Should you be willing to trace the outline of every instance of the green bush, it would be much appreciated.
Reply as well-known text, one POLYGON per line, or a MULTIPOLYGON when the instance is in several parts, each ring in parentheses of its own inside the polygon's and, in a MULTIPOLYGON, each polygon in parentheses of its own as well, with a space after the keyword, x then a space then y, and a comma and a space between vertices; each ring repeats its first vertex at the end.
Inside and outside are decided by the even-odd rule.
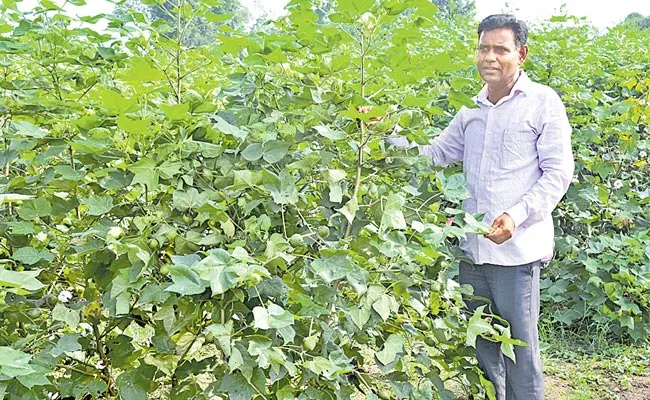
POLYGON ((426 140, 425 129, 444 126, 451 114, 443 110, 470 103, 472 63, 463 31, 435 17, 435 8, 427 1, 340 4, 321 26, 309 1, 293 3, 289 16, 274 33, 247 36, 225 30, 215 45, 184 48, 181 28, 195 16, 219 19, 204 8, 175 7, 180 37, 164 37, 167 28, 135 12, 109 18, 109 33, 98 34, 44 3, 30 16, 19 13, 11 2, 3 2, 3 113, 2 187, 3 198, 0 316, 0 398, 45 398, 48 391, 63 396, 144 399, 148 396, 173 399, 252 398, 300 399, 347 398, 360 391, 367 397, 450 398, 449 381, 457 381, 467 392, 495 394, 473 362, 471 349, 478 334, 500 341, 506 354, 513 355, 507 322, 489 324, 488 316, 462 314, 462 289, 449 278, 448 270, 456 258, 456 239, 484 226, 455 207, 467 194, 459 170, 431 170, 427 161, 405 151, 388 151, 382 138, 398 123, 412 139, 426 140), (376 105, 370 113, 360 114, 355 107, 369 103, 376 105))

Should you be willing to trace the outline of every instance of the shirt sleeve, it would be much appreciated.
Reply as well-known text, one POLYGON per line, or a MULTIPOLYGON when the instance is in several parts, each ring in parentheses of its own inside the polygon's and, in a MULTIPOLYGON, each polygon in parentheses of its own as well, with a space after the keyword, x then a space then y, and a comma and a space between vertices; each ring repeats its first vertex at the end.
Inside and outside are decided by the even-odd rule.
POLYGON ((513 220, 516 226, 528 226, 547 218, 566 192, 572 179, 574 170, 574 162, 571 143, 571 129, 563 103, 556 93, 552 92, 542 104, 538 114, 540 131, 536 144, 539 161, 539 167, 542 172, 541 177, 523 197, 513 206, 505 211, 513 220))
POLYGON ((399 137, 395 136, 386 138, 386 142, 394 146, 404 148, 409 148, 418 147, 419 154, 427 156, 432 159, 432 165, 437 166, 445 166, 452 163, 463 160, 464 150, 464 131, 462 121, 462 109, 452 120, 446 129, 438 136, 431 140, 429 144, 425 145, 418 145, 411 143, 404 137, 399 137))

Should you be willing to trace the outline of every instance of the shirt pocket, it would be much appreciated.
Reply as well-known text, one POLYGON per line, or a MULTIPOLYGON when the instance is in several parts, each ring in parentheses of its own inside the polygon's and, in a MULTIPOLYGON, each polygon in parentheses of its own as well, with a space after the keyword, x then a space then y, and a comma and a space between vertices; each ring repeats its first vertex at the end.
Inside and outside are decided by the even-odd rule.
POLYGON ((536 161, 538 157, 537 150, 537 136, 532 130, 510 130, 508 129, 504 131, 502 142, 502 150, 501 165, 503 169, 514 170, 524 167, 536 161))

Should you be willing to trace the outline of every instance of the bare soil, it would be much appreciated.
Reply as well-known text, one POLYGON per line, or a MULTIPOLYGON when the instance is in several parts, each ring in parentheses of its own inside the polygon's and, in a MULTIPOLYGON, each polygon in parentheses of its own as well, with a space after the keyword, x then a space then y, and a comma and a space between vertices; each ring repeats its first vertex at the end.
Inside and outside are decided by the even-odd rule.
POLYGON ((558 379, 552 376, 546 375, 544 383, 545 393, 545 400, 562 400, 566 399, 569 394, 572 390, 568 384, 564 381, 558 379))
MULTIPOLYGON (((624 385, 618 384, 613 380, 608 380, 607 387, 612 392, 614 397, 607 396, 602 399, 637 400, 650 400, 650 376, 633 376, 627 378, 629 385, 627 383, 624 385)), ((582 396, 572 388, 568 382, 550 375, 545 375, 545 400, 552 400, 585 399, 584 394, 582 396)))

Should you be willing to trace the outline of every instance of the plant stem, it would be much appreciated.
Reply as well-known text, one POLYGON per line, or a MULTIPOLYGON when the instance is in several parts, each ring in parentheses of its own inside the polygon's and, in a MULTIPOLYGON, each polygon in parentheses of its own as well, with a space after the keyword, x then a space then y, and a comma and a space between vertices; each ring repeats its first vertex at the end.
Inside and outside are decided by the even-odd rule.
POLYGON ((116 393, 111 374, 110 359, 106 355, 103 348, 100 333, 96 322, 92 322, 93 333, 95 337, 96 346, 96 350, 105 368, 102 371, 102 377, 106 384, 107 384, 109 396, 114 396, 116 393))
POLYGON ((181 73, 181 50, 183 33, 182 24, 182 13, 184 6, 185 0, 181 0, 178 8, 177 27, 177 40, 176 59, 177 85, 176 89, 177 99, 177 103, 180 104, 181 103, 181 99, 182 83, 183 77, 181 73))
MULTIPOLYGON (((355 182, 352 196, 350 201, 359 201, 357 199, 362 179, 363 153, 366 131, 366 125, 362 120, 359 125, 359 136, 357 160, 355 182)), ((363 33, 361 33, 360 46, 360 54, 361 58, 360 71, 361 78, 360 85, 360 94, 363 99, 365 95, 365 66, 366 48, 365 37, 363 33)), ((345 237, 347 238, 351 235, 353 221, 348 221, 345 237)))

